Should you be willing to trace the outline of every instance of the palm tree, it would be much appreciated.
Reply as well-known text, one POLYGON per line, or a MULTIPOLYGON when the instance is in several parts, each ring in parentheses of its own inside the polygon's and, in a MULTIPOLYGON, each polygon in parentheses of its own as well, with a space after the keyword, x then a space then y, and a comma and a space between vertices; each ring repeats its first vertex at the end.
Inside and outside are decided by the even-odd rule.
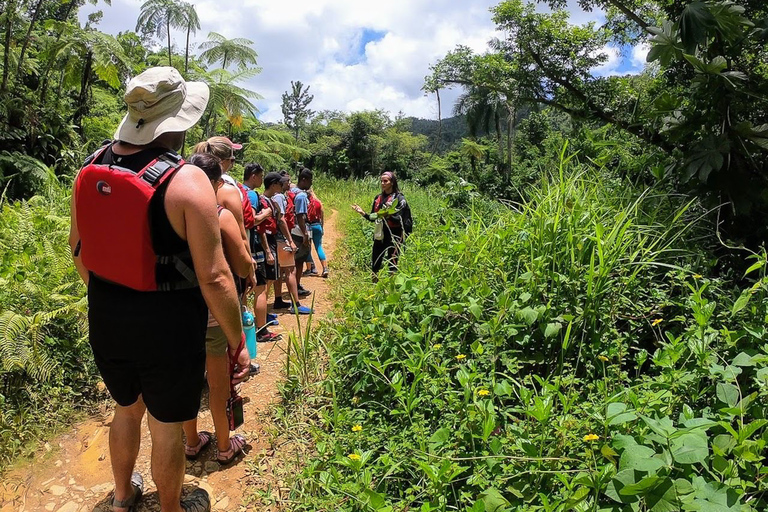
POLYGON ((147 32, 154 31, 158 37, 167 37, 169 65, 172 67, 171 28, 177 28, 186 27, 185 15, 185 11, 179 0, 147 0, 141 7, 141 11, 136 26, 136 31, 147 32))
POLYGON ((121 44, 112 36, 93 29, 81 28, 73 23, 61 22, 53 22, 62 38, 50 48, 48 58, 57 63, 57 67, 61 70, 61 82, 74 87, 79 83, 80 91, 72 123, 79 126, 82 118, 86 112, 87 102, 94 76, 117 90, 121 85, 121 71, 126 72, 130 67, 130 61, 125 55, 121 44))
POLYGON ((298 162, 311 156, 311 151, 298 146, 291 133, 273 128, 264 128, 256 130, 245 147, 245 157, 251 161, 256 161, 268 168, 275 169, 284 167, 290 162, 298 162))
POLYGON ((484 157, 484 156, 488 150, 488 147, 473 140, 464 137, 461 141, 460 152, 462 155, 468 157, 472 168, 473 176, 477 178, 477 160, 484 157))
POLYGON ((225 70, 231 64, 235 64, 240 68, 244 68, 250 65, 256 67, 258 54, 251 47, 254 43, 250 40, 243 38, 228 39, 222 35, 211 31, 208 36, 208 41, 200 44, 199 48, 205 50, 200 56, 201 61, 210 65, 215 63, 221 61, 222 65, 221 69, 225 70))
POLYGON ((189 45, 190 33, 194 34, 198 30, 201 28, 199 19, 194 5, 187 2, 181 2, 181 8, 184 18, 184 27, 186 30, 185 63, 184 67, 185 75, 188 73, 189 65, 189 45))
POLYGON ((203 131, 204 135, 215 129, 219 115, 225 116, 232 126, 237 124, 239 119, 247 115, 254 115, 258 111, 250 100, 263 98, 257 93, 235 84, 251 78, 261 72, 259 68, 245 69, 233 74, 224 69, 216 69, 199 78, 207 83, 210 89, 210 97, 203 125, 203 131))
POLYGON ((498 150, 498 162, 501 167, 505 167, 504 144, 502 136, 502 121, 509 116, 511 112, 510 103, 504 95, 494 90, 473 84, 467 87, 465 92, 458 99, 454 107, 454 115, 465 115, 471 136, 476 137, 480 130, 490 133, 490 124, 493 123, 498 150))

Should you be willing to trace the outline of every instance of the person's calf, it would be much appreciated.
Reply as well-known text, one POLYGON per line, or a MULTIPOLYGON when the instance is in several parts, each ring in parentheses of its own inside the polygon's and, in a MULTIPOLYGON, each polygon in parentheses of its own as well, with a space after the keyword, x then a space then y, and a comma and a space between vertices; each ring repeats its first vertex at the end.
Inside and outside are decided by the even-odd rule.
POLYGON ((152 476, 157 488, 162 512, 181 512, 180 500, 184 474, 185 463, 182 436, 182 423, 165 423, 157 420, 149 413, 148 421, 152 442, 151 467, 152 476))

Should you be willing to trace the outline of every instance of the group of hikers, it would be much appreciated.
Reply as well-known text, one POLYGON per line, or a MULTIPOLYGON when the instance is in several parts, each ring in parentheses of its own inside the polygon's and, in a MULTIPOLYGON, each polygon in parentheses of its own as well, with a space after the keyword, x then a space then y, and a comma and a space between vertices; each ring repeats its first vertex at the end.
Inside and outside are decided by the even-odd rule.
MULTIPOLYGON (((134 469, 141 439, 140 424, 146 411, 152 442, 152 473, 163 512, 203 512, 210 509, 210 496, 199 488, 180 499, 186 459, 196 459, 215 438, 216 460, 224 466, 236 460, 247 443, 242 434, 229 435, 242 421, 242 400, 236 386, 258 371, 245 347, 242 311, 252 303, 259 342, 272 342, 280 336, 267 328, 277 323, 277 314, 268 312, 268 289, 274 288, 273 310, 284 310, 300 316, 313 312, 299 301, 312 293, 302 286, 303 275, 329 276, 328 262, 322 247, 324 216, 322 204, 312 190, 313 172, 302 166, 294 178, 288 171, 267 172, 257 163, 246 164, 242 183, 228 175, 242 146, 221 135, 198 143, 186 162, 179 154, 186 132, 199 121, 210 97, 206 83, 186 82, 174 67, 156 67, 139 74, 128 83, 125 94, 128 111, 113 137, 87 160, 73 183, 70 242, 75 265, 88 290, 89 340, 104 383, 116 403, 109 441, 115 488, 112 504, 114 512, 133 510, 143 491, 143 478, 134 469), (216 434, 197 430, 197 418, 205 379, 209 387, 209 406, 216 434), (313 242, 321 263, 316 269, 310 253, 313 242), (283 283, 288 291, 288 300, 283 299, 283 283)), ((398 252, 412 226, 410 212, 393 173, 385 172, 380 176, 382 193, 376 196, 370 214, 355 204, 353 209, 375 224, 372 264, 375 273, 387 261, 394 272, 398 252)))

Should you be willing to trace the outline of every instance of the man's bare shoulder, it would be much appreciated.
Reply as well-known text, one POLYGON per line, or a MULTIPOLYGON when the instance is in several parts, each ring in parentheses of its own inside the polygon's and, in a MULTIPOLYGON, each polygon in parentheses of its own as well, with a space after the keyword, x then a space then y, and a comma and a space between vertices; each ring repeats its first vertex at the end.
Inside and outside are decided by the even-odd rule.
POLYGON ((195 165, 187 164, 177 171, 168 187, 166 195, 166 199, 176 205, 182 206, 193 204, 198 204, 202 201, 207 203, 214 196, 214 192, 210 182, 204 171, 195 165))

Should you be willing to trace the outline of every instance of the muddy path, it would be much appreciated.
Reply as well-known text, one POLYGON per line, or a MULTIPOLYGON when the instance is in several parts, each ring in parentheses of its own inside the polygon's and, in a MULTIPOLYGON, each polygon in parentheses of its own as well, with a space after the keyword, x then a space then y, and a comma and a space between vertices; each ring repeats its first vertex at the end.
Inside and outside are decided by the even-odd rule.
MULTIPOLYGON (((5 475, 0 483, 0 512, 22 511, 29 512, 110 512, 113 487, 108 441, 112 412, 106 402, 100 413, 72 427, 69 431, 46 443, 32 459, 20 463, 5 475)), ((256 361, 261 367, 260 373, 242 385, 241 393, 245 401, 245 425, 237 430, 248 439, 245 456, 226 468, 221 468, 215 460, 214 441, 196 461, 186 461, 185 492, 201 486, 211 495, 212 510, 247 511, 279 510, 277 504, 268 505, 251 501, 258 491, 252 487, 254 475, 278 492, 287 490, 279 475, 270 475, 277 458, 275 443, 277 435, 269 421, 271 406, 279 400, 278 385, 284 373, 288 333, 297 329, 296 317, 283 310, 277 310, 279 325, 271 330, 283 334, 283 339, 276 342, 259 344, 256 361)), ((138 512, 159 511, 156 489, 150 475, 150 459, 151 443, 145 417, 142 429, 142 442, 136 467, 145 480, 145 495, 138 508, 138 512)), ((330 280, 314 276, 301 278, 303 286, 314 292, 315 319, 322 319, 333 309, 329 288, 334 278, 333 273, 330 280)), ((326 224, 323 245, 333 269, 333 257, 338 235, 335 210, 326 224)), ((199 417, 199 429, 214 431, 205 395, 199 417)), ((313 297, 309 297, 302 302, 309 306, 313 297)), ((270 295, 270 306, 274 298, 270 295)))

